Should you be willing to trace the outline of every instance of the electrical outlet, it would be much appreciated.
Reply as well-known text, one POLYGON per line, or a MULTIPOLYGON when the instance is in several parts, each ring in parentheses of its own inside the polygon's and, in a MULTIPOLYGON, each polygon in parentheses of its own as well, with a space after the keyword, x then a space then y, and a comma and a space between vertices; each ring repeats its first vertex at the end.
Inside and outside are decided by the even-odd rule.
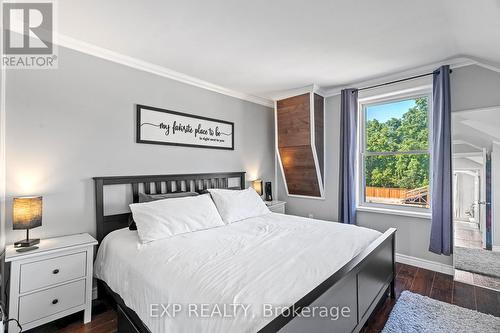
POLYGON ((314 218, 314 214, 310 213, 308 215, 309 218, 313 219, 314 218))

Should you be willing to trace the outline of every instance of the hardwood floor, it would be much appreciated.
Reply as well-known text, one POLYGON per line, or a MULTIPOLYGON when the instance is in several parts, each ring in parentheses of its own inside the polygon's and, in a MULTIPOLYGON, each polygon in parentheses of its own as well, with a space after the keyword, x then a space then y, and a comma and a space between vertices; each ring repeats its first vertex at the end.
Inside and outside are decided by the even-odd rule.
MULTIPOLYGON (((402 291, 406 290, 459 306, 500 317, 500 293, 492 290, 483 288, 460 282, 454 281, 452 276, 402 264, 396 263, 397 274, 396 279, 396 297, 399 297, 402 291)), ((388 298, 378 307, 361 332, 366 333, 381 332, 396 301, 388 298)))
POLYGON ((117 314, 110 301, 106 300, 97 300, 93 302, 92 321, 84 326, 83 323, 83 311, 55 321, 31 330, 25 331, 31 333, 110 333, 117 332, 117 314))
MULTIPOLYGON (((396 294, 398 298, 402 291, 407 290, 426 296, 463 307, 500 317, 500 293, 487 289, 455 281, 452 276, 447 275, 415 267, 397 263, 396 290, 396 294)), ((115 310, 107 300, 94 302, 92 321, 86 325, 82 324, 83 313, 75 314, 27 332, 34 333, 51 333, 55 332, 66 333, 111 333, 117 331, 117 316, 115 310)), ((396 301, 387 297, 377 308, 368 322, 363 329, 361 333, 372 333, 381 331, 396 301)))

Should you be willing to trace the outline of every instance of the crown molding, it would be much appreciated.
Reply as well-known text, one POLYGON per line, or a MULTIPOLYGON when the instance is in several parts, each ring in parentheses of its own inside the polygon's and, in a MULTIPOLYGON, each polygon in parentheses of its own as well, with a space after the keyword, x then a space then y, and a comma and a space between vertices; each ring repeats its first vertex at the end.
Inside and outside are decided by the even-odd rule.
POLYGON ((500 105, 495 106, 478 108, 467 109, 455 110, 452 111, 452 114, 466 113, 475 112, 479 111, 484 112, 499 111, 500 113, 500 105))
MULTIPOLYGON (((467 145, 479 150, 481 151, 477 152, 475 153, 480 153, 482 152, 482 148, 466 140, 460 139, 454 139, 456 140, 452 140, 452 144, 458 144, 467 145)), ((456 154, 458 153, 453 153, 456 154)))
POLYGON ((486 60, 480 58, 474 57, 469 57, 469 58, 477 63, 475 64, 486 69, 488 69, 492 71, 500 73, 500 63, 497 63, 486 60))
POLYGON ((315 84, 310 85, 277 93, 271 96, 273 100, 278 100, 298 95, 309 92, 314 92, 319 94, 324 97, 330 97, 340 95, 342 89, 353 87, 360 87, 376 85, 426 73, 434 70, 443 65, 450 65, 450 69, 454 69, 468 66, 475 65, 500 73, 500 64, 493 63, 479 58, 464 56, 458 56, 452 58, 403 71, 396 72, 391 74, 375 77, 375 78, 344 85, 331 88, 322 88, 315 84))
POLYGON ((384 83, 422 74, 432 71, 443 65, 449 65, 453 69, 478 64, 477 61, 467 57, 455 57, 438 62, 395 73, 370 79, 341 86, 325 89, 326 97, 330 97, 340 95, 341 91, 349 87, 357 87, 361 88, 365 86, 370 86, 384 83))
POLYGON ((322 88, 315 84, 311 84, 303 87, 297 88, 292 89, 273 94, 272 97, 272 101, 276 101, 296 96, 308 93, 314 93, 324 97, 326 93, 322 88))
MULTIPOLYGON (((79 40, 57 32, 57 27, 54 33, 53 44, 60 46, 103 59, 126 66, 139 70, 167 78, 190 85, 232 97, 269 107, 274 107, 273 101, 265 98, 233 90, 181 73, 165 67, 122 54, 96 45, 79 40)), ((16 29, 12 31, 22 34, 25 32, 16 29)), ((22 24, 15 25, 15 28, 22 27, 22 24)))
POLYGON ((309 93, 313 90, 315 85, 311 84, 304 87, 302 87, 291 89, 277 93, 273 94, 272 97, 273 101, 277 101, 288 98, 304 94, 309 93))
POLYGON ((270 107, 274 107, 274 101, 308 92, 313 92, 325 97, 332 97, 340 94, 341 90, 350 87, 360 87, 374 85, 407 77, 422 74, 435 69, 440 66, 447 64, 453 69, 472 65, 476 65, 500 73, 500 64, 487 61, 479 58, 467 56, 459 56, 434 63, 403 71, 358 82, 330 88, 324 88, 314 84, 299 88, 289 90, 273 95, 271 99, 240 92, 181 73, 168 68, 132 57, 101 47, 58 33, 55 33, 54 44, 120 64, 139 70, 147 72, 200 88, 254 103, 270 107))
POLYGON ((58 33, 54 41, 57 45, 90 55, 129 67, 167 78, 190 85, 232 97, 269 107, 274 107, 273 101, 265 98, 244 93, 226 88, 161 66, 132 57, 104 48, 58 33))

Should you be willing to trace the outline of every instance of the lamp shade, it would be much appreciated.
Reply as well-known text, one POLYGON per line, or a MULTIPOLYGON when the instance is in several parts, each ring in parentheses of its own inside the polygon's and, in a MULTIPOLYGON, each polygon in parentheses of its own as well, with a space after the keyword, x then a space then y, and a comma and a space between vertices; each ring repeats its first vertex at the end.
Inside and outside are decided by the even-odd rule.
POLYGON ((252 181, 252 186, 259 195, 262 195, 263 193, 263 185, 262 187, 263 181, 259 179, 256 180, 252 181))
POLYGON ((13 199, 13 229, 29 229, 41 226, 42 222, 42 197, 41 196, 37 197, 21 197, 13 199))

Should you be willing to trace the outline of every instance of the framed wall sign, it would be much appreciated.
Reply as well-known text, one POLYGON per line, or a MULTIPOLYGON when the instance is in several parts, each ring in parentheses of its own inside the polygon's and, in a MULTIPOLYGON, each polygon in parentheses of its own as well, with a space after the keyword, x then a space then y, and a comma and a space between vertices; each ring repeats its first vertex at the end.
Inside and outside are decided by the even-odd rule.
POLYGON ((137 143, 141 143, 182 146, 205 148, 234 150, 234 123, 205 117, 198 116, 142 105, 137 105, 137 143))

